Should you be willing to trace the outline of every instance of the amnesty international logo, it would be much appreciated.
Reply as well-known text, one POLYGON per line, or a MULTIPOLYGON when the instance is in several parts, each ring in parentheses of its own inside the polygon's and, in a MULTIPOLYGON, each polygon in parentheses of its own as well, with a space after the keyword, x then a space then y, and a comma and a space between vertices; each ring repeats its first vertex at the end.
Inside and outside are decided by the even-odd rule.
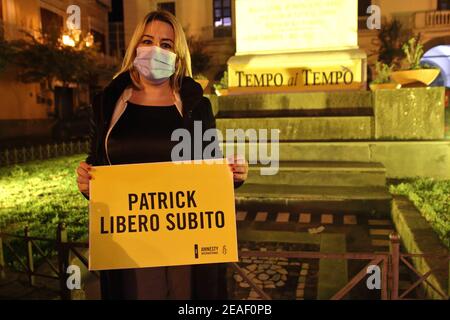
POLYGON ((221 254, 223 255, 227 255, 228 251, 227 246, 225 245, 221 246, 223 247, 217 246, 199 246, 198 244, 194 244, 194 255, 195 259, 199 259, 199 256, 219 255, 221 254))

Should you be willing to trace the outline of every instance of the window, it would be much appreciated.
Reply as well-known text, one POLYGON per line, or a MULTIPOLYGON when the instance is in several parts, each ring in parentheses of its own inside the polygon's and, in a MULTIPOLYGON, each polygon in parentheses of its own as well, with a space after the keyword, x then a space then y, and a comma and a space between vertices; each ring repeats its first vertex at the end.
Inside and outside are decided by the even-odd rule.
POLYGON ((438 0, 438 10, 450 10, 450 0, 438 0))
POLYGON ((92 29, 90 31, 94 37, 94 43, 99 46, 99 51, 105 54, 106 54, 106 50, 105 35, 99 32, 92 29))
POLYGON ((175 2, 161 2, 157 4, 157 8, 160 10, 163 10, 167 11, 171 13, 175 16, 175 2))
POLYGON ((51 11, 44 8, 40 8, 41 19, 42 31, 43 34, 57 36, 59 37, 63 29, 63 17, 51 11))
POLYGON ((370 0, 358 0, 358 16, 361 17, 367 16, 369 15, 367 12, 368 7, 373 3, 371 3, 372 1, 370 0))
POLYGON ((123 58, 125 53, 124 36, 124 29, 123 22, 110 22, 109 27, 109 45, 110 55, 113 56, 120 58, 123 58))
POLYGON ((214 33, 214 37, 228 37, 232 35, 232 25, 231 4, 231 0, 213 0, 213 11, 214 33))

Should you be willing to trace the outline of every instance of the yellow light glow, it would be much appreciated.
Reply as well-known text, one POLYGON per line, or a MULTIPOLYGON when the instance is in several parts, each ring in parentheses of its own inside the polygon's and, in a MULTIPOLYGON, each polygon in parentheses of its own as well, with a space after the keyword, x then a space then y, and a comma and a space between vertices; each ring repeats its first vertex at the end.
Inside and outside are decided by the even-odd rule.
POLYGON ((75 47, 75 41, 68 35, 63 35, 62 40, 63 44, 67 46, 74 47, 75 47))
POLYGON ((94 38, 92 34, 90 33, 89 32, 85 39, 85 43, 86 47, 90 47, 94 45, 94 38))

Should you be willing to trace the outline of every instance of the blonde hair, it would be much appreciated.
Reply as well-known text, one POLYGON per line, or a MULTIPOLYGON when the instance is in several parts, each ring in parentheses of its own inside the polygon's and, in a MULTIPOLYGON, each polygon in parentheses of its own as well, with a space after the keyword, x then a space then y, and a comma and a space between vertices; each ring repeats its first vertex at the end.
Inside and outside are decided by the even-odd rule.
POLYGON ((129 71, 133 83, 137 88, 141 89, 142 87, 140 83, 138 71, 134 67, 133 62, 136 56, 136 49, 144 33, 146 25, 154 20, 167 23, 171 25, 174 31, 175 38, 174 45, 174 51, 176 55, 175 72, 170 79, 170 84, 173 90, 178 92, 181 86, 181 82, 184 76, 188 76, 192 77, 191 63, 191 59, 187 43, 185 34, 181 25, 174 16, 169 12, 161 10, 149 12, 137 26, 134 32, 127 49, 120 70, 113 78, 124 72, 129 71))

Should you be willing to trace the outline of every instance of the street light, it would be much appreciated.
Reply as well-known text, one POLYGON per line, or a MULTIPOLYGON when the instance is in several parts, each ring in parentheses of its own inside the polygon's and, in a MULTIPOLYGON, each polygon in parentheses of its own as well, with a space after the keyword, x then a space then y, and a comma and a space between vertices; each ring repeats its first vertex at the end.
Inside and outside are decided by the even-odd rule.
POLYGON ((69 35, 68 34, 64 34, 62 37, 62 43, 66 46, 75 47, 75 42, 73 38, 69 35))
POLYGON ((88 32, 84 38, 83 38, 80 43, 81 30, 76 29, 72 29, 72 30, 67 31, 62 35, 62 39, 61 39, 63 46, 77 47, 77 45, 80 50, 83 46, 90 48, 94 45, 94 37, 92 33, 88 32))

